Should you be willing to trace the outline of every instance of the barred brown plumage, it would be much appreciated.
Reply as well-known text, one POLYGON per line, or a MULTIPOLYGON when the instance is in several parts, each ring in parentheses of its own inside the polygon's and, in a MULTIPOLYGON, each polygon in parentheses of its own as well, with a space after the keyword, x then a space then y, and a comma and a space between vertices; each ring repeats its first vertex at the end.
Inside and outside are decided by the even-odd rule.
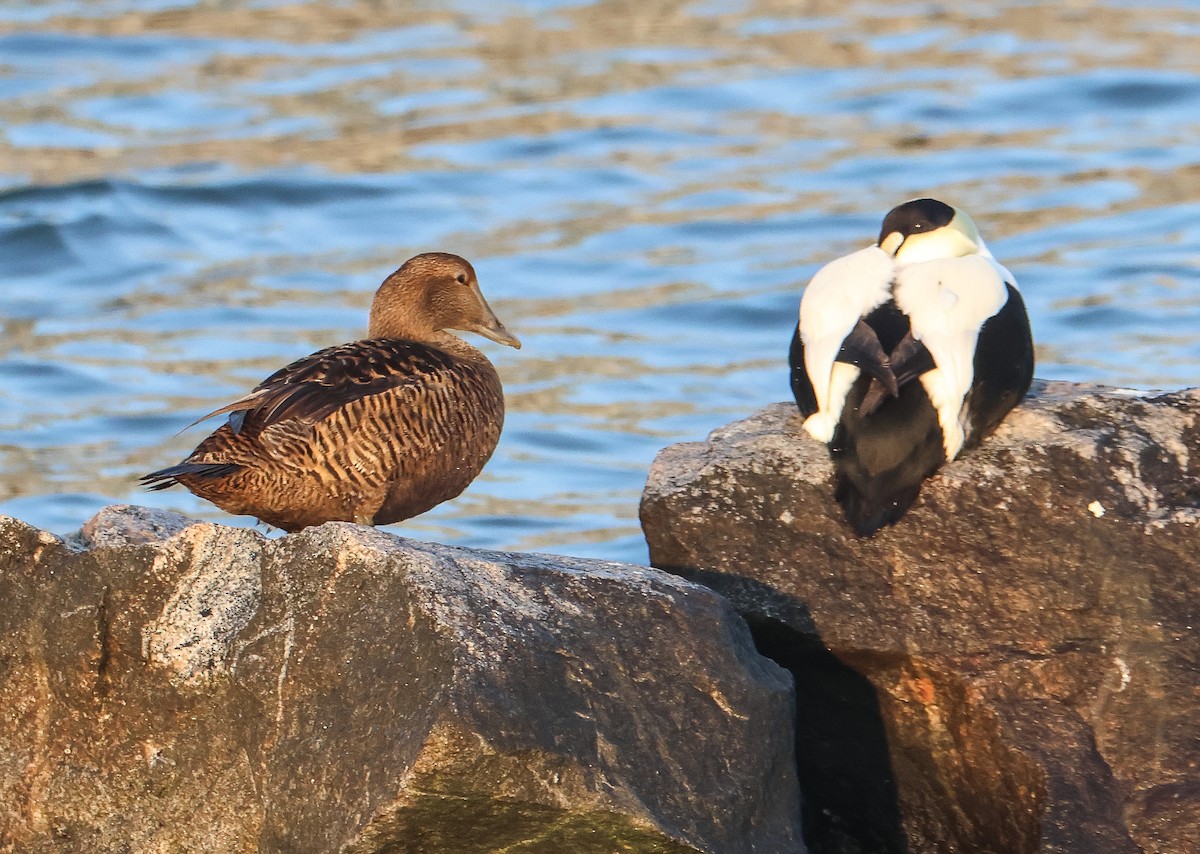
POLYGON ((382 283, 373 302, 367 339, 326 348, 276 371, 244 397, 205 416, 229 413, 228 421, 209 436, 182 463, 145 475, 142 484, 156 490, 179 484, 230 513, 252 515, 266 523, 290 531, 332 520, 385 524, 410 518, 460 494, 482 469, 498 442, 504 418, 504 395, 495 369, 482 352, 446 330, 472 331, 512 347, 521 347, 484 301, 470 263, 449 253, 427 253, 411 259, 382 283))

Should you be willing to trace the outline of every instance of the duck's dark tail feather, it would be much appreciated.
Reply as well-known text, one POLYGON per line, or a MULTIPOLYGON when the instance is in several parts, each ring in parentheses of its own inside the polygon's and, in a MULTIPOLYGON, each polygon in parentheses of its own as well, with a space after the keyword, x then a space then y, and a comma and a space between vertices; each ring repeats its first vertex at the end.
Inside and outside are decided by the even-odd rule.
POLYGON ((895 524, 909 509, 916 500, 920 492, 921 482, 905 487, 897 492, 882 496, 868 496, 858 489, 849 478, 843 476, 838 478, 836 493, 836 499, 842 506, 849 522, 860 536, 870 537, 886 526, 895 524))
POLYGON ((243 467, 236 463, 208 463, 186 462, 143 475, 139 480, 146 489, 153 491, 166 489, 180 482, 178 478, 182 476, 192 476, 204 479, 213 479, 230 475, 243 467))

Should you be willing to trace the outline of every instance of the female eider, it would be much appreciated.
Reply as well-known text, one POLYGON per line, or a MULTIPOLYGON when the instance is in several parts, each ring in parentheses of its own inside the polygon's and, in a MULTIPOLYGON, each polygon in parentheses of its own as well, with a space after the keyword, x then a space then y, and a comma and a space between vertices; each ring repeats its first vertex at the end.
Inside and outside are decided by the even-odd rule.
POLYGON ((885 216, 877 244, 832 261, 817 272, 803 294, 790 352, 791 385, 808 433, 828 445, 835 469, 836 497, 856 531, 865 537, 897 521, 915 501, 923 481, 943 464, 989 435, 1028 391, 1033 375, 1034 351, 1026 309, 1012 274, 995 260, 967 213, 926 197, 901 204, 885 216))
POLYGON ((498 374, 483 353, 447 330, 470 331, 518 349, 521 343, 507 331, 482 296, 473 267, 463 258, 447 253, 424 253, 409 260, 382 282, 371 305, 367 338, 316 352, 274 373, 245 396, 203 417, 228 413, 228 421, 205 439, 183 463, 145 475, 141 480, 149 489, 163 489, 178 483, 230 513, 251 515, 270 525, 291 531, 333 520, 383 525, 413 517, 461 493, 479 473, 497 445, 504 417, 504 398, 498 374))

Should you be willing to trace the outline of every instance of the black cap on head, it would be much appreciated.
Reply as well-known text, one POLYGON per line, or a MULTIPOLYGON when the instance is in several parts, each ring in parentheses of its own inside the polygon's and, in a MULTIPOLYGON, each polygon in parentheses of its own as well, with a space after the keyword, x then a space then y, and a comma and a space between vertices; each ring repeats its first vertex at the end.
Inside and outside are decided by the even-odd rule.
POLYGON ((955 209, 941 201, 930 198, 922 198, 906 202, 894 208, 885 216, 877 243, 881 244, 889 234, 898 233, 903 237, 920 232, 931 231, 949 224, 955 216, 955 209))

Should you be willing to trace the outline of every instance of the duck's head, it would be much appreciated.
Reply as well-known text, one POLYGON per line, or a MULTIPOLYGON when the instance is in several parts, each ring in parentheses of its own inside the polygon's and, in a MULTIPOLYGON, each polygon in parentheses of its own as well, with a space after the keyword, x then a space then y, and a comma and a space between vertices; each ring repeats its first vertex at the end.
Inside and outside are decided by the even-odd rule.
POLYGON ((497 342, 520 349, 521 343, 501 323, 482 295, 474 269, 465 259, 450 253, 432 252, 414 256, 383 281, 375 296, 371 307, 368 335, 373 338, 399 338, 421 341, 436 340, 446 329, 474 332, 497 342))
POLYGON ((976 226, 967 213, 933 198, 922 198, 906 202, 892 209, 884 218, 877 245, 895 258, 897 264, 907 264, 987 252, 976 226))

